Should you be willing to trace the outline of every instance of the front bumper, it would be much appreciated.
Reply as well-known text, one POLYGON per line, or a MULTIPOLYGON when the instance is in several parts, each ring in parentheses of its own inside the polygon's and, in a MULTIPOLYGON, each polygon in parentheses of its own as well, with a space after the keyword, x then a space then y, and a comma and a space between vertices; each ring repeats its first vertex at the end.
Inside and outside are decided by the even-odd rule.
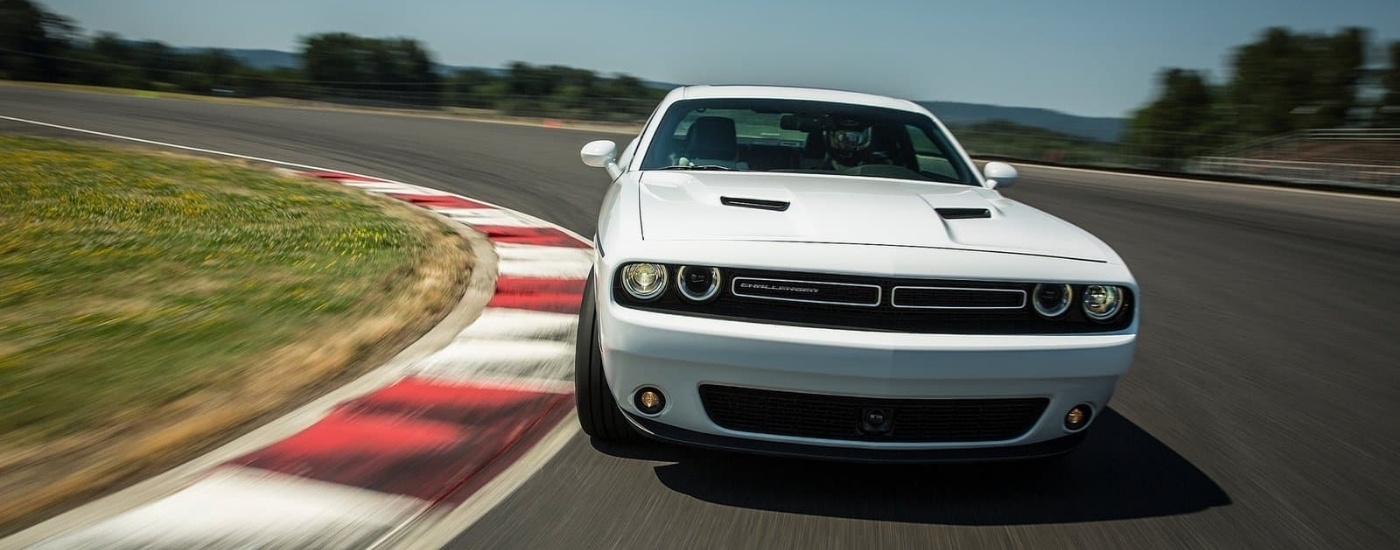
POLYGON ((622 307, 607 299, 599 299, 599 328, 605 373, 617 401, 635 425, 656 438, 701 446, 775 454, 874 460, 880 455, 896 460, 972 460, 1027 457, 1062 453, 1076 445, 1083 432, 1073 433, 1063 427, 1063 415, 1076 404, 1085 403, 1102 413, 1133 358, 1136 326, 1121 333, 1106 334, 982 336, 892 333, 771 325, 642 311, 622 307), (715 424, 705 412, 698 387, 710 384, 828 395, 882 398, 960 398, 1047 397, 1050 404, 1027 432, 1009 440, 966 442, 897 442, 823 439, 734 431, 715 424), (657 415, 644 415, 633 405, 632 394, 645 385, 661 389, 668 399, 665 408, 657 415))
POLYGON ((854 462, 891 463, 988 462, 1035 459, 1061 455, 1071 452, 1083 442, 1086 431, 1036 443, 973 448, 895 449, 876 449, 771 441, 749 438, 719 435, 690 431, 629 413, 626 418, 639 430, 655 440, 716 450, 741 452, 783 457, 835 460, 854 462))

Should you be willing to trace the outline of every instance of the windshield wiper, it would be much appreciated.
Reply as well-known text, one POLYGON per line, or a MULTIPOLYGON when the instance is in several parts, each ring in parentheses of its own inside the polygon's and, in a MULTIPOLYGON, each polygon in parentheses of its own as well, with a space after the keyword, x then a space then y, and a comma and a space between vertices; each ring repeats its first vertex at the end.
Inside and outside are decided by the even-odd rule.
POLYGON ((729 171, 734 169, 720 165, 672 165, 659 168, 657 170, 688 170, 705 171, 710 170, 729 171))

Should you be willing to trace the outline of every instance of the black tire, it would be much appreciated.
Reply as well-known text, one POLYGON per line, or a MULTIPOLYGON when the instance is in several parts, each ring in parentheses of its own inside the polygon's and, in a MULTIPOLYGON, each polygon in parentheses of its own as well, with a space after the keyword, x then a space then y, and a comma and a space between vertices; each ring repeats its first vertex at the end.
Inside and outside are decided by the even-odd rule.
POLYGON ((594 276, 590 273, 586 283, 579 314, 575 362, 575 381, 578 419, 585 434, 601 440, 611 442, 631 442, 641 440, 641 436, 624 417, 615 400, 606 381, 601 353, 596 331, 597 317, 594 293, 594 276))

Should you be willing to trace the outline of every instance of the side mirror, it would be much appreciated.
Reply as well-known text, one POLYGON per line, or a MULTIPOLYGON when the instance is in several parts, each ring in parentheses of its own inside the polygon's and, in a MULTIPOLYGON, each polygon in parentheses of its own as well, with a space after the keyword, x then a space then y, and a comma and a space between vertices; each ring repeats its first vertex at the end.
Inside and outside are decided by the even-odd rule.
POLYGON ((989 186, 994 189, 1002 189, 1011 187, 1019 177, 1018 171, 1012 166, 1006 163, 993 161, 986 164, 983 169, 984 176, 988 181, 989 186))
POLYGON ((621 174, 621 170, 616 163, 617 146, 615 142, 608 140, 598 140, 587 143, 582 149, 580 153, 582 161, 589 166, 606 168, 611 178, 616 178, 621 174))

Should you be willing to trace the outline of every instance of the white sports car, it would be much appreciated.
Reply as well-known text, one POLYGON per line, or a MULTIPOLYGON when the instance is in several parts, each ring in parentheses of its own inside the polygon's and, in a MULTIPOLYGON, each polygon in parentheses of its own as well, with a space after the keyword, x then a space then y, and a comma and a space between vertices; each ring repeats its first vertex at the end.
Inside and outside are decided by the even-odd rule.
POLYGON ((602 440, 627 440, 642 434, 663 441, 744 452, 874 461, 991 460, 1056 456, 1076 448, 1132 363, 1140 308, 1138 288, 1123 260, 1101 240, 1073 225, 999 194, 1018 177, 1010 165, 991 161, 981 173, 938 118, 912 102, 856 93, 775 87, 695 86, 671 92, 620 156, 613 141, 589 142, 580 153, 586 165, 605 168, 612 178, 599 217, 593 268, 581 307, 576 366, 578 414, 584 432, 602 440))

